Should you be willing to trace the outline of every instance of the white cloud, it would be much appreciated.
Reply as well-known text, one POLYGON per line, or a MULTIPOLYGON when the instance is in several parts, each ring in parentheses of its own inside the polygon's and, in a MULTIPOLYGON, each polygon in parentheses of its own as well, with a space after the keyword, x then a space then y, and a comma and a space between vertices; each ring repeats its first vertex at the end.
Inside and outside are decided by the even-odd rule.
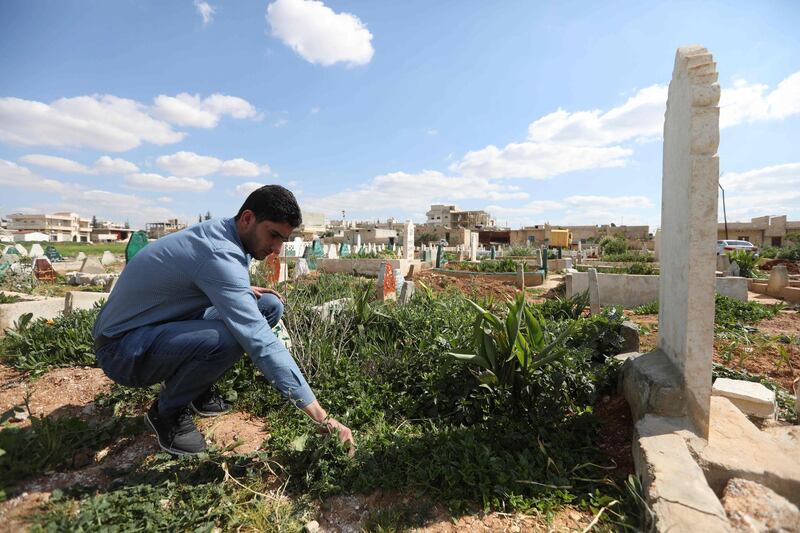
POLYGON ((773 119, 783 119, 789 116, 800 113, 800 72, 796 72, 780 82, 774 90, 769 93, 767 84, 750 84, 743 80, 736 81, 732 88, 722 90, 720 104, 720 127, 728 127, 742 123, 773 119))
POLYGON ((532 141, 583 146, 605 146, 631 140, 648 140, 662 135, 667 90, 664 86, 654 85, 640 90, 623 104, 606 112, 598 110, 569 113, 560 109, 541 118, 530 124, 528 130, 528 139, 532 141))
POLYGON ((96 160, 92 167, 88 167, 75 161, 65 158, 41 154, 30 154, 18 158, 22 162, 66 173, 74 173, 90 175, 105 174, 116 174, 136 172, 140 169, 134 164, 121 158, 112 158, 108 156, 102 156, 96 160))
MULTIPOLYGON (((738 173, 734 172, 723 174, 720 181, 725 190, 728 220, 748 220, 755 216, 787 214, 790 218, 800 218, 800 163, 786 163, 738 173)), ((720 201, 719 217, 721 221, 723 216, 722 206, 720 201)))
POLYGON ((156 159, 156 166, 179 177, 188 177, 192 178, 206 176, 219 172, 224 176, 255 177, 270 174, 270 168, 267 164, 262 165, 240 158, 236 158, 224 161, 218 158, 200 155, 190 151, 180 151, 173 154, 161 156, 156 159))
POLYGON ((44 178, 25 167, 20 166, 13 162, 0 159, 0 185, 48 192, 55 192, 62 193, 77 190, 78 186, 73 184, 64 183, 56 180, 44 178))
POLYGON ((459 162, 450 165, 450 171, 468 176, 493 179, 506 178, 523 178, 546 179, 566 172, 596 168, 619 167, 626 165, 626 159, 634 152, 630 149, 617 146, 606 147, 582 146, 529 142, 507 144, 503 149, 491 145, 479 150, 467 152, 459 162))
POLYGON ((202 17, 204 26, 212 22, 215 12, 215 8, 213 7, 207 2, 199 0, 194 0, 193 3, 196 9, 198 14, 202 17))
POLYGON ((233 193, 237 196, 246 196, 248 195, 257 189, 265 185, 264 183, 254 182, 246 182, 238 185, 234 188, 233 193))
POLYGON ((398 172, 377 176, 367 183, 353 190, 341 191, 325 197, 308 199, 303 203, 311 209, 337 214, 342 209, 358 212, 393 211, 427 211, 431 204, 471 199, 487 199, 497 201, 502 200, 527 199, 528 195, 517 187, 497 184, 481 178, 455 177, 445 175, 439 172, 426 170, 415 174, 398 172))
POLYGON ((341 62, 351 65, 364 65, 370 62, 374 52, 371 42, 373 36, 362 22, 355 16, 347 12, 337 13, 318 0, 277 0, 268 5, 266 17, 272 34, 310 63, 328 66, 341 62))
POLYGON ((73 147, 84 147, 115 152, 126 151, 147 143, 162 145, 180 142, 187 134, 173 130, 173 125, 212 128, 216 126, 223 115, 238 118, 259 118, 255 108, 247 101, 237 97, 215 94, 201 100, 199 96, 183 93, 174 97, 162 95, 155 98, 153 106, 148 106, 137 101, 109 95, 94 95, 58 99, 49 104, 12 97, 0 97, 0 142, 17 145, 39 145, 73 147))
POLYGON ((200 178, 195 178, 168 176, 163 176, 153 173, 137 173, 126 176, 125 180, 125 184, 132 188, 147 190, 166 190, 179 191, 202 192, 210 190, 213 186, 213 182, 200 178))
POLYGON ((564 199, 564 202, 569 205, 579 207, 584 209, 597 208, 623 208, 627 209, 636 208, 647 208, 655 206, 650 199, 644 196, 571 196, 564 199))
POLYGON ((496 205, 489 205, 485 209, 494 215, 500 224, 509 223, 512 227, 516 225, 522 226, 540 224, 547 222, 566 225, 600 224, 613 222, 620 223, 624 217, 625 224, 646 224, 644 213, 636 211, 653 207, 653 203, 649 198, 642 196, 571 196, 560 200, 540 200, 531 202, 519 207, 511 207, 496 205))
POLYGON ((154 100, 153 115, 176 125, 208 129, 216 127, 221 117, 227 115, 237 119, 257 118, 258 114, 254 106, 242 98, 218 94, 214 94, 204 99, 196 94, 181 93, 175 96, 158 95, 154 100))

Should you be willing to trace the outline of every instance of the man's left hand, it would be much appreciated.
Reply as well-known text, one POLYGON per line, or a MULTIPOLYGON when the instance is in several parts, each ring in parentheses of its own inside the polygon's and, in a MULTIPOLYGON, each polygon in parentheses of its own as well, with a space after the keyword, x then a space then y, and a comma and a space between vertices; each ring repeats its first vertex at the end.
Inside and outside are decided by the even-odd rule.
POLYGON ((251 286, 252 290, 258 299, 264 294, 272 294, 279 298, 281 302, 285 303, 284 297, 277 291, 273 289, 260 287, 251 286))

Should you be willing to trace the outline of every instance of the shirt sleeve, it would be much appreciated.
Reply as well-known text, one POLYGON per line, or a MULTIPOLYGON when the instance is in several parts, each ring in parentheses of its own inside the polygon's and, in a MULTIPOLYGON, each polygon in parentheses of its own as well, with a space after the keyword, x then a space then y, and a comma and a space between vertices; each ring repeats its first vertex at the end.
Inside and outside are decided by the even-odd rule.
POLYGON ((195 274, 195 284, 206 294, 221 316, 226 326, 269 382, 278 389, 280 393, 299 408, 304 408, 315 400, 315 396, 288 350, 273 332, 265 318, 258 309, 255 295, 252 291, 248 274, 236 258, 218 252, 205 261, 195 274))

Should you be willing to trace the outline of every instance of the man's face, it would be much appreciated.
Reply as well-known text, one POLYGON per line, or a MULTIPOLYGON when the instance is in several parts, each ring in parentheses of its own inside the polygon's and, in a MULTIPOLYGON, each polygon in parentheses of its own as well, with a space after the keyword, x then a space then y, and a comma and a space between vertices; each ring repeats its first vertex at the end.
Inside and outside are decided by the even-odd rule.
POLYGON ((252 257, 258 260, 262 260, 272 253, 279 253, 282 244, 288 240, 293 228, 288 223, 265 220, 261 222, 257 222, 255 214, 249 210, 245 210, 241 215, 237 223, 237 229, 244 248, 252 257))

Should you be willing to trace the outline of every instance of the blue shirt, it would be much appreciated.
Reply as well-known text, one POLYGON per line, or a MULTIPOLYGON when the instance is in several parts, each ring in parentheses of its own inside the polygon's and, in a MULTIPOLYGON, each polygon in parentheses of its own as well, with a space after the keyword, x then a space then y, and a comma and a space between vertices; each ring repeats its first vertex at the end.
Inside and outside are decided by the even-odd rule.
POLYGON ((139 327, 200 318, 205 310, 212 305, 218 310, 226 326, 257 367, 275 387, 301 409, 315 400, 315 396, 287 349, 275 335, 256 305, 256 297, 251 288, 248 268, 250 259, 239 238, 234 218, 209 220, 161 238, 142 248, 124 269, 107 302, 98 315, 92 331, 93 336, 118 337, 139 327))

